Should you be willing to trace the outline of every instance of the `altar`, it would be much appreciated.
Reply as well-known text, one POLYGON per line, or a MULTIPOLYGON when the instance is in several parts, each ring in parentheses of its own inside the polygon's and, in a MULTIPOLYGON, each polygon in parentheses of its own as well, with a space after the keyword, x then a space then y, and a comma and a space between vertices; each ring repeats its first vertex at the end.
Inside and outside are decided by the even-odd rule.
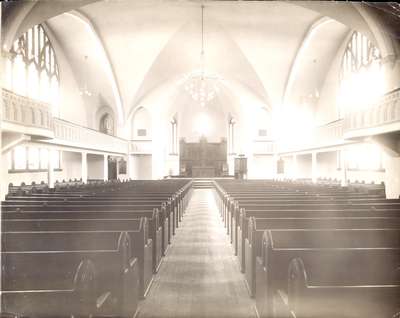
POLYGON ((216 176, 215 172, 215 168, 211 166, 211 167, 204 166, 206 167, 198 166, 193 166, 192 169, 192 177, 195 178, 211 178, 216 176))
POLYGON ((180 144, 180 176, 198 178, 222 177, 228 174, 227 159, 227 144, 225 139, 221 139, 221 142, 209 142, 203 137, 197 142, 186 142, 185 139, 181 139, 180 144))

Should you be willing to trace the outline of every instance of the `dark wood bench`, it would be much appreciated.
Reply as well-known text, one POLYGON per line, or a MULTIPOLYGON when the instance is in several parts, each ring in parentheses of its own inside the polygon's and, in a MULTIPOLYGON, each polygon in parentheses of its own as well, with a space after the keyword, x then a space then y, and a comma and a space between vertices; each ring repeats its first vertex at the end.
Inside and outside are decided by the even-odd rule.
MULTIPOLYGON (((161 262, 161 257, 165 252, 167 244, 168 233, 170 233, 167 219, 164 219, 164 222, 160 221, 160 212, 165 211, 165 209, 160 210, 152 208, 152 206, 123 206, 127 209, 123 208, 119 209, 115 206, 101 206, 95 205, 100 209, 96 210, 93 205, 76 205, 72 206, 68 205, 69 206, 58 206, 60 209, 54 209, 54 206, 34 207, 29 206, 24 208, 24 210, 16 210, 20 213, 24 213, 29 210, 38 211, 50 211, 53 213, 66 213, 64 212, 74 213, 91 212, 93 213, 108 212, 111 218, 113 218, 112 214, 118 211, 124 211, 132 213, 132 218, 140 218, 144 214, 149 220, 149 235, 152 240, 154 271, 156 272, 161 262), (135 217, 135 211, 136 207, 141 212, 135 217), (149 212, 143 212, 147 210, 149 212)), ((6 209, 5 214, 10 213, 6 210, 17 211, 13 209, 6 209)))
MULTIPOLYGON (((322 230, 318 233, 312 231, 308 233, 304 231, 285 230, 287 231, 264 231, 261 256, 257 257, 256 272, 256 303, 259 314, 263 317, 270 317, 274 299, 277 295, 277 291, 287 295, 288 291, 288 270, 291 260, 299 257, 306 261, 318 260, 316 262, 330 279, 332 284, 340 284, 343 280, 335 274, 342 273, 350 277, 363 279, 364 286, 378 281, 382 284, 386 283, 383 278, 390 273, 395 273, 400 261, 400 247, 376 247, 376 242, 372 239, 366 239, 373 230, 356 231, 350 230, 341 230, 339 240, 331 239, 336 236, 322 230), (337 265, 336 270, 331 270, 330 262, 337 265)), ((386 235, 386 242, 382 242, 382 245, 394 246, 398 243, 398 233, 386 235)), ((376 232, 376 237, 382 234, 376 232)))
POLYGON ((178 216, 179 210, 168 202, 152 200, 146 201, 137 201, 103 200, 99 199, 85 200, 82 199, 71 202, 67 200, 63 201, 14 201, 8 200, 3 202, 2 210, 3 212, 14 211, 123 211, 146 210, 152 210, 157 207, 160 220, 159 223, 165 225, 165 238, 168 234, 168 241, 170 241, 170 237, 175 233, 175 228, 178 223, 178 216))
POLYGON ((125 232, 102 233, 98 232, 88 233, 2 233, 2 260, 3 264, 2 279, 2 309, 7 312, 13 312, 27 316, 39 317, 84 316, 115 313, 124 317, 132 316, 136 312, 138 297, 138 271, 136 258, 131 257, 130 236, 125 232), (85 241, 76 241, 83 237, 85 241))
POLYGON ((138 264, 140 276, 140 282, 139 286, 140 296, 143 297, 151 284, 155 263, 153 259, 154 257, 153 241, 149 236, 147 218, 141 218, 139 219, 125 219, 121 220, 105 219, 88 219, 82 220, 78 219, 70 220, 67 219, 61 220, 48 219, 44 220, 31 220, 27 219, 11 220, 2 220, 2 231, 7 232, 57 232, 61 231, 65 232, 88 231, 97 232, 95 231, 127 232, 132 240, 131 249, 131 254, 138 259, 138 264))
MULTIPOLYGON (((306 233, 309 235, 295 236, 304 244, 310 244, 320 239, 323 233, 323 237, 327 242, 327 237, 332 240, 332 243, 340 242, 341 237, 335 238, 335 235, 347 235, 346 237, 356 233, 371 244, 375 246, 379 245, 385 247, 400 247, 400 218, 296 218, 265 218, 261 219, 252 217, 249 221, 248 226, 248 234, 244 242, 244 253, 245 275, 251 296, 254 296, 256 292, 256 257, 261 255, 262 236, 265 230, 283 230, 295 229, 299 232, 283 232, 286 233, 306 233), (334 229, 334 231, 319 232, 324 229, 334 229), (360 229, 368 229, 371 231, 355 231, 360 229), (341 231, 345 229, 352 230, 352 232, 341 231), (375 230, 377 229, 386 229, 384 230, 375 230), (335 233, 330 235, 326 233, 335 233)), ((350 240, 344 241, 348 244, 355 243, 350 240)), ((359 236, 350 236, 355 240, 359 236)), ((275 234, 280 232, 274 231, 275 234)), ((293 238, 290 238, 291 243, 293 238)), ((361 239, 356 241, 360 242, 361 239)))
MULTIPOLYGON (((316 210, 309 211, 305 210, 298 210, 294 209, 288 210, 283 209, 281 210, 253 210, 242 208, 239 215, 239 209, 235 209, 235 216, 232 222, 232 241, 235 253, 238 257, 242 271, 244 272, 245 268, 245 257, 244 244, 248 234, 248 222, 250 217, 259 218, 340 218, 347 217, 366 218, 364 217, 373 218, 400 218, 400 211, 393 209, 379 209, 379 210, 372 208, 366 209, 356 209, 316 210)), ((263 206, 257 206, 257 208, 263 208, 263 206)))
POLYGON ((50 210, 57 211, 61 210, 66 211, 77 211, 76 206, 83 207, 78 211, 84 211, 93 210, 92 206, 98 207, 100 204, 103 211, 108 206, 111 211, 116 207, 121 207, 121 210, 131 210, 137 207, 144 210, 152 210, 153 208, 157 208, 159 212, 159 222, 162 227, 163 225, 162 242, 162 252, 164 254, 175 230, 174 225, 176 222, 172 221, 177 219, 178 207, 180 205, 174 206, 171 201, 165 201, 164 199, 150 200, 139 200, 91 198, 75 198, 71 200, 70 198, 65 198, 62 200, 51 200, 43 199, 33 200, 31 198, 28 200, 8 200, 4 201, 2 211, 37 211, 50 210))
MULTIPOLYGON (((357 253, 353 259, 334 258, 326 257, 323 252, 318 258, 297 258, 291 261, 289 268, 288 309, 298 318, 335 317, 339 318, 356 317, 393 317, 400 307, 400 267, 397 273, 389 268, 383 268, 379 266, 375 269, 367 264, 367 270, 361 269, 362 274, 353 275, 358 271, 357 267, 352 271, 343 271, 343 268, 350 265, 354 268, 358 265, 365 266, 360 264, 357 253)), ((372 256, 362 261, 373 262, 372 256)))

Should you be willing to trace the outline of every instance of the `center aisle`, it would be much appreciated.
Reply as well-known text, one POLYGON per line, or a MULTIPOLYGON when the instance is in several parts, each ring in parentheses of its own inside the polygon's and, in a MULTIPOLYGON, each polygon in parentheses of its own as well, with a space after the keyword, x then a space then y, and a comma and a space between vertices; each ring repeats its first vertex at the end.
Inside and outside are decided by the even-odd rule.
POLYGON ((219 317, 223 318, 238 317, 256 317, 254 309, 254 301, 249 297, 244 280, 232 251, 225 229, 220 219, 211 189, 194 189, 192 197, 180 226, 177 230, 175 236, 147 297, 140 305, 138 318, 163 317, 219 317))

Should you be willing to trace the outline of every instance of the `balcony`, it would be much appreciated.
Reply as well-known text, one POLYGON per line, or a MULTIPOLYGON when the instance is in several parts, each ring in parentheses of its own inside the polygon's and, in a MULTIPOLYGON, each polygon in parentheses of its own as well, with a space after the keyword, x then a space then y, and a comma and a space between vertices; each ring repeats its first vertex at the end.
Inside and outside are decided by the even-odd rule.
POLYGON ((50 143, 77 148, 79 149, 103 152, 114 154, 126 155, 128 148, 128 142, 124 139, 102 133, 98 131, 56 118, 54 121, 54 140, 49 141, 50 143))
POLYGON ((344 138, 349 139, 367 137, 375 135, 385 134, 400 131, 400 88, 386 94, 377 102, 371 107, 367 109, 347 114, 344 121, 344 138))
POLYGON ((151 154, 153 153, 152 144, 152 140, 131 140, 130 143, 130 148, 129 150, 130 154, 151 154))
POLYGON ((47 139, 48 138, 53 138, 54 135, 53 130, 53 119, 51 111, 51 105, 43 102, 37 101, 27 97, 22 96, 5 89, 2 89, 3 112, 2 123, 2 130, 10 132, 15 132, 19 133, 47 139))
POLYGON ((344 123, 342 119, 340 119, 328 123, 324 125, 318 126, 314 128, 305 135, 300 138, 295 138, 299 136, 293 136, 293 138, 289 140, 279 142, 278 144, 279 146, 277 152, 281 154, 289 153, 294 152, 308 152, 312 150, 321 150, 333 148, 348 142, 343 139, 343 125, 344 123))

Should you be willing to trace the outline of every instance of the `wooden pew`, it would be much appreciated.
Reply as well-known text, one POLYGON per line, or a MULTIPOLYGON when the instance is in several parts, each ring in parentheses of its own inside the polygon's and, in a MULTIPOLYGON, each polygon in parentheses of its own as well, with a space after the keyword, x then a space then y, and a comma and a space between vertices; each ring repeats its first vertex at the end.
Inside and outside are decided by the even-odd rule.
MULTIPOLYGON (((30 196, 28 200, 19 200, 10 199, 3 202, 2 211, 41 211, 46 210, 61 211, 84 211, 93 210, 93 206, 96 207, 102 206, 99 209, 113 210, 117 205, 122 210, 131 210, 137 207, 144 210, 152 210, 157 207, 158 211, 159 223, 162 228, 162 238, 161 247, 163 255, 164 255, 172 236, 174 232, 173 221, 177 216, 178 210, 172 205, 171 201, 164 201, 164 199, 151 200, 149 199, 145 201, 143 200, 112 199, 94 198, 65 198, 62 200, 50 200, 39 198, 36 200, 31 200, 34 199, 30 196)), ((151 227, 153 221, 150 219, 151 227)))
POLYGON ((25 316, 40 317, 51 317, 84 316, 113 313, 128 318, 136 313, 138 298, 138 271, 136 258, 131 258, 131 243, 129 235, 125 232, 59 233, 2 233, 2 259, 3 263, 2 282, 2 308, 7 312, 14 312, 25 316))
MULTIPOLYGON (((350 264, 355 268, 359 263, 357 258, 351 259, 335 258, 331 259, 322 253, 318 258, 297 258, 291 261, 289 268, 288 308, 296 318, 337 317, 343 318, 354 317, 393 317, 398 311, 400 307, 400 271, 397 267, 397 274, 389 268, 373 268, 369 268, 360 275, 354 275, 354 271, 343 271, 343 267, 350 264)), ((366 261, 373 262, 371 257, 366 261)))
MULTIPOLYGON (((262 237, 265 230, 295 229, 301 231, 307 230, 311 236, 307 237, 308 242, 311 242, 320 236, 319 232, 311 230, 336 229, 332 232, 325 233, 336 233, 341 236, 341 229, 357 230, 360 229, 370 229, 373 231, 360 233, 370 233, 364 239, 368 239, 372 243, 381 244, 388 241, 387 237, 390 237, 391 245, 394 242, 400 246, 400 218, 354 218, 350 217, 346 218, 269 218, 257 219, 253 217, 249 219, 248 228, 248 234, 244 244, 245 268, 245 277, 251 296, 254 297, 256 293, 256 257, 261 255, 261 247, 262 237), (384 231, 374 229, 386 229, 384 231), (371 240, 372 236, 375 241, 371 240)), ((332 240, 337 240, 341 238, 335 239, 333 234, 332 240)), ((302 243, 306 239, 302 236, 302 243)))
MULTIPOLYGON (((110 212, 102 211, 98 212, 94 211, 83 211, 85 212, 75 211, 68 212, 60 211, 32 212, 3 212, 2 218, 5 219, 72 219, 124 219, 145 217, 149 219, 151 229, 150 230, 161 227, 161 250, 163 257, 166 253, 167 247, 170 242, 170 236, 172 236, 171 227, 170 229, 168 220, 164 220, 164 223, 156 220, 156 215, 154 210, 136 210, 134 211, 114 211, 110 212), (161 223, 159 226, 155 225, 153 228, 153 224, 161 223)), ((152 233, 149 233, 152 239, 157 236, 152 233)))
MULTIPOLYGON (((227 215, 226 225, 228 229, 229 233, 231 237, 231 241, 234 245, 235 249, 235 255, 237 252, 237 246, 235 240, 237 233, 237 227, 240 226, 240 217, 241 209, 244 209, 246 211, 258 211, 257 213, 261 214, 261 211, 265 211, 265 213, 272 213, 272 211, 267 207, 271 205, 267 203, 257 204, 245 204, 241 202, 231 201, 227 215)), ((371 216, 375 216, 373 210, 376 210, 375 205, 371 205, 363 204, 364 205, 352 206, 351 211, 360 211, 371 210, 371 216)), ((328 212, 337 210, 341 211, 344 210, 348 212, 349 208, 344 208, 344 206, 348 207, 346 203, 336 207, 332 206, 328 206, 328 210, 323 204, 320 209, 328 212)), ((297 208, 293 206, 286 207, 280 207, 273 211, 286 211, 290 213, 289 211, 295 211, 299 212, 297 208)), ((310 213, 314 213, 316 211, 316 207, 313 207, 313 209, 310 209, 310 213)), ((399 211, 394 213, 400 214, 400 207, 397 207, 397 211, 399 211)), ((387 209, 395 210, 395 205, 387 209)), ((380 208, 380 210, 387 210, 384 208, 380 208)), ((280 214, 282 212, 276 212, 280 214)))
MULTIPOLYGON (((336 273, 351 273, 347 276, 362 278, 365 286, 371 283, 388 283, 384 279, 386 274, 395 272, 400 262, 400 245, 398 232, 387 230, 384 235, 381 230, 337 230, 333 232, 328 230, 312 231, 301 231, 289 230, 273 231, 264 231, 261 256, 257 257, 256 278, 256 298, 257 310, 261 317, 272 317, 272 311, 274 307, 274 299, 276 300, 278 289, 281 295, 287 295, 288 270, 291 260, 298 257, 311 262, 315 259, 315 264, 320 264, 321 270, 330 278, 332 284, 343 282, 340 277, 336 277, 336 273), (336 264, 336 270, 332 270, 328 263, 336 264)), ((277 307, 283 306, 281 302, 277 307)))
MULTIPOLYGON (((309 211, 292 209, 288 210, 284 209, 278 210, 253 210, 242 208, 239 216, 239 208, 235 208, 235 216, 233 219, 233 243, 235 254, 238 255, 240 266, 243 273, 245 270, 245 253, 244 248, 245 240, 248 235, 248 222, 250 217, 261 218, 340 218, 347 217, 390 218, 400 218, 400 211, 393 209, 384 210, 380 209, 379 210, 372 208, 366 209, 349 209, 315 210, 309 211)), ((257 208, 263 208, 263 206, 257 206, 257 208)))
MULTIPOLYGON (((137 210, 142 211, 135 217, 135 207, 129 206, 125 209, 121 208, 121 210, 115 209, 116 206, 97 206, 98 210, 94 209, 92 204, 88 206, 84 205, 76 205, 72 206, 60 206, 61 208, 54 210, 54 206, 34 207, 33 208, 29 206, 24 209, 34 210, 32 211, 50 211, 53 213, 63 213, 67 212, 74 213, 91 212, 93 213, 108 212, 111 218, 113 218, 112 214, 118 211, 124 211, 132 213, 131 218, 139 218, 145 215, 149 220, 149 235, 152 240, 153 256, 153 269, 156 273, 161 263, 161 256, 165 253, 167 238, 169 232, 168 221, 161 222, 160 211, 157 209, 152 209, 152 206, 137 206, 137 210), (149 212, 143 212, 147 210, 149 212)), ((9 211, 16 211, 15 206, 14 208, 6 209, 5 214, 9 211)), ((25 213, 23 209, 21 213, 25 213)), ((160 210, 165 212, 165 209, 160 210)))
POLYGON ((155 262, 153 261, 154 253, 152 246, 153 242, 148 233, 148 225, 146 217, 139 219, 124 219, 120 220, 110 219, 85 219, 83 220, 79 219, 67 220, 69 219, 57 220, 53 219, 39 220, 20 219, 18 220, 2 220, 2 231, 7 232, 57 232, 61 231, 65 232, 88 231, 96 232, 97 231, 127 232, 130 237, 132 242, 131 247, 131 254, 138 259, 138 264, 140 276, 140 282, 139 286, 140 296, 144 297, 151 284, 155 262))
MULTIPOLYGON (((5 201, 2 207, 2 212, 15 211, 81 211, 123 211, 146 210, 152 210, 157 209, 157 222, 163 227, 161 239, 162 239, 161 245, 155 245, 155 247, 162 246, 163 253, 164 252, 175 230, 174 224, 176 225, 177 215, 178 211, 172 208, 171 204, 166 203, 159 201, 143 201, 136 203, 136 201, 128 202, 114 200, 110 201, 92 200, 86 201, 80 200, 82 201, 71 202, 67 201, 63 202, 55 201, 34 202, 28 201, 25 203, 20 203, 23 201, 17 201, 13 202, 9 201, 5 201)), ((150 223, 153 223, 152 219, 150 219, 150 223)))

